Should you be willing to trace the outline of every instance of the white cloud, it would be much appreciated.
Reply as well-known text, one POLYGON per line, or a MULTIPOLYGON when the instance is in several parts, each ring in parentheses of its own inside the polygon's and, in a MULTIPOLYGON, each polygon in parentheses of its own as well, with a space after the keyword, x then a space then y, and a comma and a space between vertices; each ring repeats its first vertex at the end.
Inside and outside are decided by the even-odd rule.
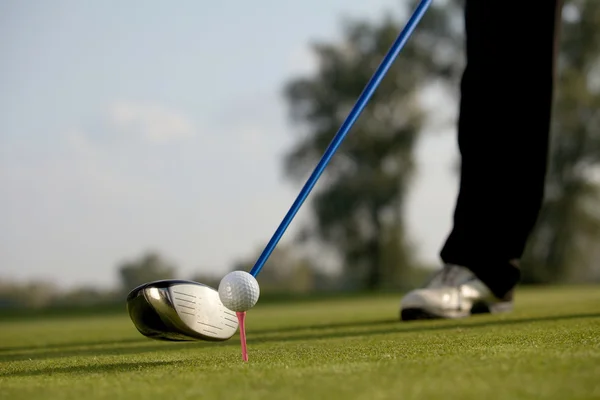
POLYGON ((193 137, 196 131, 191 121, 179 112, 154 103, 146 103, 126 101, 118 101, 109 106, 109 119, 114 128, 122 133, 131 133, 139 135, 148 140, 155 143, 162 143, 176 139, 193 137))
POLYGON ((294 50, 288 54, 287 62, 287 66, 289 71, 292 75, 305 75, 312 74, 316 73, 318 66, 318 60, 313 52, 311 47, 307 46, 303 46, 294 50))
POLYGON ((196 130, 183 115, 156 105, 117 101, 92 118, 54 135, 49 145, 31 142, 15 144, 8 153, 21 155, 1 160, 0 183, 7 195, 0 198, 0 220, 5 222, 0 230, 0 276, 21 279, 36 277, 58 280, 64 287, 86 282, 106 286, 116 283, 115 267, 120 260, 135 256, 150 248, 156 249, 176 262, 181 277, 188 277, 199 269, 216 273, 230 267, 232 261, 250 254, 267 241, 291 203, 294 190, 281 185, 279 153, 289 136, 284 134, 275 99, 256 95, 243 100, 236 98, 215 116, 203 115, 204 134, 193 135, 196 130), (140 139, 153 144, 157 139, 174 141, 167 146, 140 146, 140 139), (174 140, 191 135, 185 142, 174 140))

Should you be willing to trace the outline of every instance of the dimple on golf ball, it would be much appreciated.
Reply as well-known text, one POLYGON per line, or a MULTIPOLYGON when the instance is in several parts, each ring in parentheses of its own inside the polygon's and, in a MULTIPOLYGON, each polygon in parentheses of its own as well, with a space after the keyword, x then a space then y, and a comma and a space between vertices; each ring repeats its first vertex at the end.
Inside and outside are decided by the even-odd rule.
POLYGON ((257 280, 250 274, 244 271, 234 271, 227 274, 220 282, 218 289, 220 299, 224 306, 230 310, 236 312, 244 312, 250 309, 257 303, 260 293, 260 289, 257 280))

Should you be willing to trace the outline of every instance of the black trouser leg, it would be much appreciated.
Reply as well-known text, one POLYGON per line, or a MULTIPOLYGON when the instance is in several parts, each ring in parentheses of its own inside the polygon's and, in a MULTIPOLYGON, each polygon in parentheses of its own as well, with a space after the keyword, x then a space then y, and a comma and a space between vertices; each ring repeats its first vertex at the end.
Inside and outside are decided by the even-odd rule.
POLYGON ((466 0, 465 11, 467 64, 462 78, 458 128, 459 149, 462 157, 459 193, 455 210, 453 228, 441 252, 443 262, 469 267, 500 298, 519 281, 519 270, 509 262, 521 257, 543 200, 553 93, 555 52, 560 0, 546 0, 542 2, 508 2, 504 0, 466 0))

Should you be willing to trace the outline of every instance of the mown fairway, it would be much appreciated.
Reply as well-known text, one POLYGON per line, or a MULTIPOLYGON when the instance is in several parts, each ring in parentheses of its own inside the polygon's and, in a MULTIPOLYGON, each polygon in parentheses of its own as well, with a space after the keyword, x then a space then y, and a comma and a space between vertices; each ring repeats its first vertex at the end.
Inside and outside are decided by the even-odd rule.
POLYGON ((588 287, 522 289, 518 293, 516 311, 500 316, 479 316, 467 320, 402 323, 397 320, 398 296, 383 295, 364 298, 326 300, 288 304, 258 304, 247 316, 250 363, 241 362, 237 335, 226 343, 164 343, 146 339, 137 332, 125 313, 111 316, 59 317, 0 321, 0 399, 23 399, 305 399, 600 399, 600 286, 588 287))

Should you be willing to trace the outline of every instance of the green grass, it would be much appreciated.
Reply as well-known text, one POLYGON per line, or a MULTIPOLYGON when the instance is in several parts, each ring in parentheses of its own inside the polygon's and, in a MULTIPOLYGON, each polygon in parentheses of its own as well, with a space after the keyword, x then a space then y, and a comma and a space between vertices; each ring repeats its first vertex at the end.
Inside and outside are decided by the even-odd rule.
POLYGON ((238 337, 223 343, 166 343, 146 339, 137 332, 125 314, 38 318, 0 322, 0 398, 13 399, 204 399, 414 399, 600 399, 600 287, 529 288, 518 291, 516 311, 500 316, 479 316, 459 321, 397 322, 399 296, 385 295, 352 299, 334 299, 282 304, 258 304, 247 316, 247 327, 250 363, 241 362, 238 337))

